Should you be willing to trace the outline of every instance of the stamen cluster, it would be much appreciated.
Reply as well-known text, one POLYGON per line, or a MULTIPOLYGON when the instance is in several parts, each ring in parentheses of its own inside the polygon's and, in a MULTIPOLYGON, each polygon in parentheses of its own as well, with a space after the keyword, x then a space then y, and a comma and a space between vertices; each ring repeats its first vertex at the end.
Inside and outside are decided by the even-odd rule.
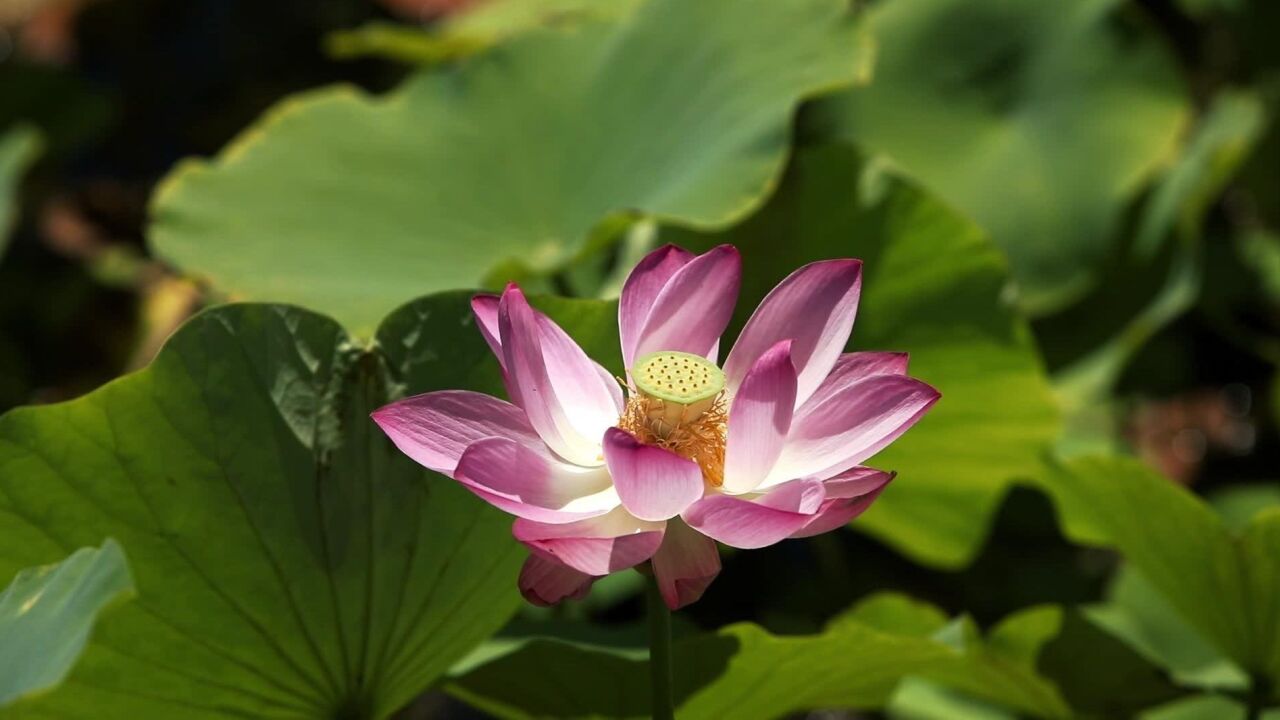
POLYGON ((667 449, 698 464, 707 483, 713 487, 720 487, 723 483, 727 426, 727 407, 723 393, 717 395, 708 409, 691 418, 687 416, 688 407, 673 403, 681 408, 677 422, 670 427, 660 418, 671 417, 667 410, 668 401, 631 391, 618 426, 633 435, 639 442, 667 449))

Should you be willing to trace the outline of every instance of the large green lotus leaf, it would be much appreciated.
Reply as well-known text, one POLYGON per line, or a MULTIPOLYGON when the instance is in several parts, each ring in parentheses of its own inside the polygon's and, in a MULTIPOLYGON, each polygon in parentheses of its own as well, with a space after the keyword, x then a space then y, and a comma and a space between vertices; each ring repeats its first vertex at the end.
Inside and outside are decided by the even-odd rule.
POLYGON ((99 548, 81 548, 59 563, 23 570, 0 595, 0 708, 22 697, 54 687, 64 678, 82 652, 98 614, 134 593, 133 582, 123 553, 117 543, 109 539, 99 548))
POLYGON ((32 128, 20 127, 0 136, 0 255, 2 255, 7 242, 10 229, 17 217, 16 194, 19 180, 38 152, 40 144, 38 133, 32 128))
POLYGON ((327 89, 287 101, 210 163, 188 161, 167 180, 155 198, 151 236, 155 252, 235 297, 293 302, 327 312, 358 333, 366 332, 386 311, 423 292, 478 285, 502 260, 534 270, 551 269, 580 250, 590 229, 612 213, 636 210, 694 226, 723 226, 759 204, 782 170, 789 139, 789 120, 799 100, 820 90, 852 83, 864 74, 866 59, 851 12, 842 0, 649 0, 617 22, 530 32, 447 71, 418 73, 387 98, 368 98, 349 88, 327 89))
POLYGON ((806 263, 831 257, 857 257, 865 260, 863 293, 852 342, 854 348, 911 352, 911 373, 939 388, 943 398, 920 423, 870 463, 900 473, 899 478, 854 526, 878 536, 921 562, 950 567, 966 564, 978 550, 994 511, 1012 480, 1041 472, 1041 454, 1058 432, 1058 417, 1036 349, 1025 324, 1001 294, 1009 277, 1002 257, 976 226, 913 185, 860 163, 854 150, 839 145, 801 150, 779 190, 761 212, 726 232, 700 235, 685 231, 666 231, 664 238, 698 249, 727 241, 742 250, 744 265, 743 287, 733 328, 739 328, 769 289, 794 269, 806 263))
MULTIPOLYGON (((79 663, 60 690, 10 707, 16 715, 95 718, 386 717, 505 622, 520 602, 514 581, 523 553, 509 535, 509 518, 399 454, 368 419, 368 412, 396 395, 449 387, 500 388, 497 370, 470 318, 467 295, 456 293, 416 301, 389 318, 372 347, 358 346, 330 319, 285 306, 233 305, 200 314, 178 331, 148 368, 68 403, 15 410, 0 419, 0 576, 113 536, 129 555, 139 597, 100 622, 79 663)), ((596 316, 571 306, 581 325, 596 316)))
POLYGON ((1009 255, 1023 306, 1037 312, 1061 307, 1089 288, 1095 271, 1107 256, 1124 205, 1158 165, 1171 156, 1184 120, 1187 104, 1171 58, 1143 28, 1123 28, 1111 11, 1117 0, 1064 0, 1056 2, 1013 0, 895 0, 874 6, 868 23, 879 47, 875 80, 869 87, 844 93, 822 104, 815 118, 816 131, 849 139, 891 158, 977 220, 1009 255))
POLYGON ((1057 502, 1065 531, 1077 541, 1114 547, 1124 554, 1132 570, 1140 574, 1196 632, 1250 674, 1270 681, 1272 688, 1280 688, 1280 558, 1280 510, 1267 510, 1254 517, 1242 534, 1233 534, 1207 504, 1133 459, 1110 457, 1089 457, 1072 460, 1046 476, 1045 485, 1057 502))
MULTIPOLYGON (((953 696, 990 710, 1040 718, 1064 718, 1096 713, 1098 717, 1129 717, 1137 710, 1179 695, 1154 667, 1076 612, 1046 605, 1009 616, 984 637, 967 617, 950 621, 938 609, 896 594, 873 595, 813 636, 778 636, 746 623, 676 642, 674 695, 680 718, 774 718, 813 708, 883 709, 903 683, 953 692, 953 696), (1124 687, 1124 692, 1103 698, 1089 679, 1108 678, 1105 688, 1124 687)), ((637 718, 648 713, 646 659, 618 651, 545 639, 507 645, 482 661, 458 670, 447 691, 501 718, 562 717, 637 718)))

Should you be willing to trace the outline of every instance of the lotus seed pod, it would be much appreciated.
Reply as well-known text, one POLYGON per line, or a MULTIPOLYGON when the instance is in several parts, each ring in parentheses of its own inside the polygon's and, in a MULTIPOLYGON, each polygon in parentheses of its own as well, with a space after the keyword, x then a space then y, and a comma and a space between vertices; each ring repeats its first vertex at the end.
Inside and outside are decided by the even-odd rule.
POLYGON ((717 397, 724 390, 725 376, 715 364, 703 357, 678 351, 661 351, 642 356, 630 371, 637 390, 651 401, 648 413, 649 424, 655 433, 664 438, 675 427, 696 421, 712 407, 717 397))

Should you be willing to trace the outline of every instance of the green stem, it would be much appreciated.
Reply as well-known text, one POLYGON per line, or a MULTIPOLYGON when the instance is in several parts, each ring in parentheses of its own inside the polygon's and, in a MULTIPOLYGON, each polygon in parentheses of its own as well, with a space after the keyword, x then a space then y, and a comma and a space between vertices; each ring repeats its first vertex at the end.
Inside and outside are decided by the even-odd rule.
POLYGON ((654 575, 650 572, 647 577, 647 608, 649 628, 651 691, 651 716, 656 720, 674 720, 672 688, 671 621, 671 614, 665 603, 654 575))

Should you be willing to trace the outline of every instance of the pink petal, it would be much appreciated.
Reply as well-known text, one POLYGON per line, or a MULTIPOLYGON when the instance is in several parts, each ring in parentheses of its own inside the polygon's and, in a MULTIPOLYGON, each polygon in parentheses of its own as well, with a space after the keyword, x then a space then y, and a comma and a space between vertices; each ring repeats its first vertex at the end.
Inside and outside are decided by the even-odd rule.
POLYGON ((782 511, 810 515, 817 513, 827 496, 825 484, 821 481, 808 479, 798 479, 776 486, 769 491, 754 497, 753 501, 760 505, 782 511))
POLYGON ((478 329, 505 371, 505 360, 500 338, 499 315, 500 298, 495 295, 484 294, 472 297, 471 305, 478 329))
MULTIPOLYGON (((500 300, 496 295, 477 295, 472 300, 472 309, 482 336, 495 354, 503 370, 504 380, 509 387, 509 380, 505 371, 505 360, 501 342, 498 316, 500 300)), ((576 345, 572 339, 557 325, 543 314, 537 313, 539 320, 539 329, 543 336, 543 344, 576 345)), ((622 391, 618 382, 610 372, 598 363, 591 361, 609 392, 616 408, 623 407, 622 391)))
POLYGON ((791 341, 783 340, 762 355, 748 373, 733 400, 729 413, 723 488, 730 493, 742 493, 752 491, 765 479, 781 452, 792 421, 797 383, 796 372, 791 359, 791 341))
POLYGON ((526 560, 519 575, 518 584, 521 593, 528 602, 540 606, 548 606, 556 604, 566 599, 580 600, 588 594, 595 578, 553 560, 548 559, 536 554, 531 554, 526 560))
POLYGON ((565 459, 580 465, 597 465, 601 463, 600 446, 604 430, 616 423, 622 409, 620 389, 581 349, 574 341, 549 319, 531 308, 518 287, 511 284, 503 294, 499 308, 499 330, 509 390, 516 405, 524 409, 532 426, 549 446, 565 459))
POLYGON ((654 299, 635 339, 631 356, 627 356, 624 344, 624 360, 628 368, 636 358, 655 351, 678 351, 707 356, 717 347, 719 339, 732 316, 740 285, 741 259, 737 249, 730 245, 721 245, 689 261, 674 272, 654 299))
POLYGON ((796 477, 827 478, 864 461, 889 444, 913 425, 939 399, 939 393, 927 384, 909 377, 893 375, 876 375, 850 384, 833 393, 820 403, 803 405, 796 415, 782 453, 762 488, 796 477))
POLYGON ((677 515, 703 495, 704 485, 701 470, 697 464, 663 448, 639 443, 632 435, 618 428, 610 428, 605 432, 604 453, 607 465, 622 504, 632 515, 643 520, 658 521, 668 519, 677 515))
POLYGON ((652 559, 652 568, 666 604, 671 610, 677 610, 698 600, 720 571, 721 565, 718 550, 714 541, 690 528, 678 518, 668 523, 662 544, 652 559))
POLYGON ((515 538, 545 558, 553 559, 589 575, 601 576, 636 565, 649 559, 661 545, 665 523, 643 521, 633 517, 623 508, 618 508, 608 514, 598 517, 565 524, 548 524, 522 519, 516 521, 513 528, 515 538))
POLYGON ((881 490, 895 477, 896 473, 889 472, 866 466, 857 466, 823 482, 826 498, 857 498, 881 490))
POLYGON ((735 393, 756 360, 768 349, 781 340, 792 339, 792 359, 798 373, 796 404, 802 404, 829 374, 849 338, 856 314, 861 284, 861 261, 845 259, 817 262, 800 268, 785 279, 769 293, 752 315, 730 353, 724 367, 729 395, 735 393))
POLYGON ((819 403, 850 384, 874 375, 907 375, 908 353, 878 352, 855 352, 842 354, 831 371, 805 403, 811 405, 819 403))
POLYGON ((659 294, 673 275, 695 257, 694 254, 676 246, 668 244, 651 252, 640 261, 627 277, 621 292, 619 304, 619 328, 621 348, 625 366, 630 367, 636 354, 635 350, 650 311, 659 294))
POLYGON ((566 523, 602 515, 619 506, 619 499, 606 469, 602 467, 588 468, 561 462, 544 449, 536 449, 506 438, 487 438, 472 443, 462 455, 454 475, 455 479, 486 501, 505 511, 522 518, 548 523, 566 523))
POLYGON ((523 411, 510 403, 479 393, 458 390, 434 392, 407 398, 387 405, 373 412, 371 417, 401 451, 417 462, 432 470, 451 477, 465 449, 476 440, 492 437, 508 438, 531 447, 543 446, 542 441, 530 425, 523 411))
POLYGON ((857 493, 846 496, 834 497, 825 501, 817 514, 801 529, 793 533, 790 537, 795 538, 809 537, 840 528, 846 525, 870 507, 893 478, 893 474, 868 468, 856 468, 854 472, 859 473, 859 477, 850 478, 843 488, 833 489, 832 485, 842 481, 836 477, 826 483, 829 495, 833 492, 857 493))
POLYGON ((805 526, 821 508, 824 496, 821 483, 813 480, 798 480, 778 486, 766 494, 755 496, 710 495, 691 506, 681 517, 694 529, 718 541, 737 548, 750 549, 768 546, 785 539, 805 526))

